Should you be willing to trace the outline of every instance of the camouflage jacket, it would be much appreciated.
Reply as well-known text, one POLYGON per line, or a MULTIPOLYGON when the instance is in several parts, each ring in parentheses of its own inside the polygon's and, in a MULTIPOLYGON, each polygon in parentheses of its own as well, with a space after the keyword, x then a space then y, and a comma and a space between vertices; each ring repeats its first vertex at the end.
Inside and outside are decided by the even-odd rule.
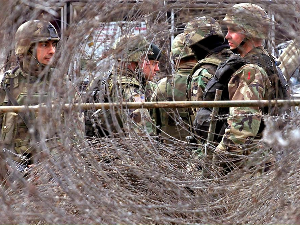
MULTIPOLYGON (((227 120, 227 127, 223 136, 222 140, 217 147, 215 151, 227 151, 239 154, 245 154, 248 149, 244 145, 251 144, 258 133, 261 124, 262 116, 262 109, 258 107, 229 107, 229 116, 227 120)), ((271 83, 269 79, 268 75, 264 69, 256 64, 247 63, 231 75, 228 85, 229 100, 261 100, 268 99, 271 87, 271 83)), ((258 55, 264 53, 264 50, 260 48, 255 48, 246 55, 243 59, 250 59, 254 55, 258 55)))
MULTIPOLYGON (((41 79, 36 76, 30 76, 24 72, 19 68, 17 68, 12 71, 7 71, 4 75, 3 79, 1 83, 0 96, 0 105, 16 105, 10 100, 16 101, 18 105, 36 105, 40 103, 45 102, 49 85, 48 79, 49 77, 49 73, 41 79), (9 92, 10 98, 8 96, 7 92, 9 92)), ((37 121, 33 120, 36 115, 32 115, 32 113, 23 113, 7 112, 0 116, 2 120, 1 131, 1 143, 5 145, 5 147, 12 149, 19 153, 25 153, 23 152, 31 153, 30 142, 32 138, 28 131, 28 125, 32 126, 37 121)))
POLYGON ((150 81, 148 81, 147 83, 146 81, 145 90, 145 98, 146 102, 150 102, 152 98, 153 93, 156 91, 158 84, 154 82, 150 81))
MULTIPOLYGON (((171 76, 163 78, 159 83, 156 90, 153 95, 152 101, 187 101, 187 79, 195 63, 188 63, 181 66, 175 74, 171 76)), ((153 115, 156 123, 160 128, 162 132, 162 136, 167 136, 169 135, 177 139, 181 140, 185 140, 185 137, 189 135, 190 120, 189 115, 188 109, 155 109, 153 115)))
MULTIPOLYGON (((118 69, 111 75, 108 82, 109 90, 109 100, 113 102, 145 102, 145 86, 147 85, 142 85, 138 78, 137 74, 130 70, 122 70, 118 69)), ((135 132, 140 134, 146 131, 150 134, 154 134, 153 123, 148 110, 140 108, 142 109, 122 109, 118 114, 121 127, 127 132, 133 129, 135 132)))

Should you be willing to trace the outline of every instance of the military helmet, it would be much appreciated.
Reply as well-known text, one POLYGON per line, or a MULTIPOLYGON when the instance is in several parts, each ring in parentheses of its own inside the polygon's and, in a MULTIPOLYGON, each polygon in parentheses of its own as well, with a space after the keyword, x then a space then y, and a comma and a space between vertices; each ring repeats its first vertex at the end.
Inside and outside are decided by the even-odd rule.
POLYGON ((245 35, 251 37, 255 38, 264 39, 267 37, 269 29, 271 23, 270 19, 265 11, 259 6, 255 4, 249 3, 242 3, 238 4, 235 4, 232 8, 231 7, 223 20, 223 23, 229 25, 235 25, 239 27, 243 30, 245 31, 245 35))
POLYGON ((147 55, 149 59, 159 59, 160 55, 161 55, 160 50, 156 45, 152 44, 149 43, 143 36, 139 35, 132 35, 130 36, 123 36, 118 39, 117 40, 114 45, 113 49, 116 57, 119 61, 136 62, 140 62, 142 58, 142 56, 147 55))
POLYGON ((184 31, 188 36, 187 40, 188 42, 189 47, 190 46, 209 37, 214 35, 217 36, 224 37, 220 24, 214 19, 211 17, 207 16, 203 16, 201 17, 197 17, 192 21, 188 22, 184 30, 184 31))
POLYGON ((15 35, 15 54, 18 55, 23 55, 27 53, 30 48, 32 44, 45 41, 59 41, 60 39, 56 30, 54 26, 49 22, 37 20, 32 20, 27 22, 26 22, 19 27, 15 35))
POLYGON ((194 54, 191 49, 191 48, 188 47, 185 42, 186 36, 186 34, 184 33, 179 33, 174 39, 172 43, 171 50, 171 59, 173 60, 185 58, 190 56, 194 56, 194 54))

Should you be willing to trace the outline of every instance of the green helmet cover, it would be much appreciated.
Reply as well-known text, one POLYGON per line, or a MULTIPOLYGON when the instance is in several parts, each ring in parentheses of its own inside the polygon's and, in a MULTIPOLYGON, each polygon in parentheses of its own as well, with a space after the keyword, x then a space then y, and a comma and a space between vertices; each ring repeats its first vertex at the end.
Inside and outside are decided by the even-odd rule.
POLYGON ((220 25, 216 20, 211 17, 207 16, 203 16, 201 17, 197 17, 193 20, 187 23, 186 27, 185 27, 184 31, 188 36, 187 41, 189 46, 190 46, 211 36, 215 35, 219 36, 223 38, 224 36, 220 25))
POLYGON ((172 43, 171 50, 171 59, 173 60, 180 59, 192 56, 194 56, 194 54, 191 49, 187 46, 185 41, 186 39, 186 34, 184 33, 179 33, 174 39, 172 43))
POLYGON ((242 3, 238 4, 235 4, 232 8, 231 7, 223 20, 223 23, 227 25, 234 25, 245 31, 245 34, 249 37, 264 39, 268 36, 268 32, 271 24, 271 21, 264 9, 263 9, 259 6, 255 4, 249 3, 242 3))
POLYGON ((56 30, 54 26, 49 22, 37 20, 32 20, 24 23, 18 28, 16 33, 15 36, 15 54, 18 55, 23 55, 27 54, 27 53, 30 48, 32 44, 45 41, 59 41, 60 39, 56 30))

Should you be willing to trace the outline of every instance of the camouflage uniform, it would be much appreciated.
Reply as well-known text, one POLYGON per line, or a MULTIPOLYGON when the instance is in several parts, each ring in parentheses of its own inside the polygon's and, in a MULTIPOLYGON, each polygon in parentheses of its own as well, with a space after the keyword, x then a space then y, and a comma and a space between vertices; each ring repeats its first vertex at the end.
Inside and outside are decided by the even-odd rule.
MULTIPOLYGON (((176 70, 175 74, 164 78, 160 81, 156 90, 153 96, 153 101, 184 101, 188 98, 186 97, 187 85, 187 79, 192 69, 195 64, 194 62, 185 62, 179 66, 176 70)), ((175 138, 180 140, 184 140, 189 134, 190 121, 188 109, 179 109, 175 110, 171 109, 155 109, 154 112, 154 117, 157 123, 162 131, 162 136, 168 136, 169 135, 175 138)), ((191 49, 185 46, 185 33, 180 33, 182 34, 177 35, 173 41, 171 49, 171 57, 173 60, 178 62, 179 60, 193 57, 194 59, 194 55, 191 50, 191 49)))
POLYGON ((158 86, 159 85, 155 82, 151 81, 147 81, 145 87, 145 100, 146 102, 150 102, 152 99, 153 94, 156 90, 158 86))
MULTIPOLYGON (((227 151, 239 154, 247 154, 244 144, 251 144, 258 133, 260 128, 262 115, 263 113, 262 109, 258 107, 230 107, 229 112, 229 117, 227 120, 227 127, 221 141, 217 147, 217 151, 227 151)), ((247 63, 235 72, 231 77, 228 84, 228 100, 268 100, 271 88, 271 84, 268 75, 264 69, 256 64, 249 64, 247 63)), ((255 48, 253 51, 248 53, 249 56, 258 52, 255 48)), ((225 95, 222 99, 226 100, 225 95)))
MULTIPOLYGON (((58 42, 59 38, 56 30, 52 24, 47 22, 35 20, 33 21, 29 21, 21 25, 17 30, 15 40, 16 38, 15 52, 20 61, 20 65, 16 68, 14 70, 5 72, 1 85, 0 94, 0 105, 36 105, 45 101, 49 87, 50 71, 34 57, 35 51, 34 47, 36 43, 46 41, 54 41, 58 42)), ((3 119, 1 127, 1 142, 5 148, 12 150, 19 154, 32 154, 35 150, 31 143, 32 140, 38 140, 38 132, 29 132, 29 129, 33 129, 35 123, 36 123, 34 114, 29 112, 23 113, 8 112, 1 115, 3 119)))
MULTIPOLYGON (((117 77, 118 80, 110 82, 115 83, 111 86, 110 97, 112 102, 145 102, 145 86, 141 84, 138 78, 136 73, 128 69, 124 71, 117 70, 117 72, 112 74, 113 77, 117 77)), ((123 129, 128 132, 133 129, 137 133, 142 133, 146 131, 150 134, 154 134, 154 130, 152 124, 153 123, 148 110, 146 109, 131 109, 125 110, 118 114, 123 116, 121 116, 123 129)))
MULTIPOLYGON (((152 91, 155 87, 155 85, 146 81, 142 72, 136 69, 135 72, 126 66, 131 62, 138 63, 142 60, 145 55, 149 59, 153 59, 150 57, 156 57, 157 60, 160 56, 160 50, 153 44, 148 43, 145 39, 140 36, 133 36, 131 37, 124 37, 118 41, 114 47, 117 59, 119 61, 106 82, 107 86, 106 101, 113 102, 145 102, 146 98, 146 89, 148 98, 152 95, 152 91)), ((121 109, 115 112, 112 109, 108 111, 98 110, 94 117, 96 117, 97 122, 100 129, 104 130, 104 134, 120 133, 122 130, 126 132, 132 131, 132 130, 139 134, 143 134, 146 130, 149 134, 154 134, 153 123, 148 110, 146 109, 137 109, 133 110, 129 109, 121 109)), ((98 80, 96 79, 91 86, 90 89, 102 90, 98 80)), ((102 99, 98 95, 97 99, 102 99)), ((99 90, 96 94, 99 95, 99 90)))
MULTIPOLYGON (((229 58, 232 53, 228 48, 229 48, 228 44, 224 43, 224 37, 219 23, 212 18, 207 16, 198 17, 193 20, 187 24, 184 31, 188 36, 188 45, 192 48, 196 55, 199 60, 193 69, 190 75, 188 85, 188 98, 193 101, 200 101, 204 100, 203 95, 205 88, 209 80, 213 77, 218 66, 221 62, 229 58), (196 44, 198 46, 203 46, 203 48, 195 48, 196 44), (198 56, 199 51, 201 51, 200 56, 198 56), (201 53, 205 52, 206 49, 206 54, 201 53), (205 57, 201 59, 200 57, 205 57)), ((193 128, 195 128, 195 132, 199 135, 200 140, 204 141, 207 137, 208 128, 211 120, 210 115, 212 110, 203 108, 199 109, 197 108, 193 108, 193 115, 195 115, 198 110, 202 111, 198 113, 198 118, 201 113, 201 121, 198 120, 197 125, 193 128)), ((194 116, 192 117, 194 120, 194 116)))

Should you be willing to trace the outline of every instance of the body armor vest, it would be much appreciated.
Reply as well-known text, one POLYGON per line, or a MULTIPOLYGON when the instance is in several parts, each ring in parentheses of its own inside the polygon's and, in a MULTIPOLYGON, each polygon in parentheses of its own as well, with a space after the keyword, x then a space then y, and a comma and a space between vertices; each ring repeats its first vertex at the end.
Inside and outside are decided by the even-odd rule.
MULTIPOLYGON (((9 105, 36 105, 42 102, 44 102, 47 97, 47 87, 48 82, 44 79, 40 80, 38 77, 26 75, 20 68, 16 68, 12 71, 5 72, 4 78, 2 83, 2 87, 5 91, 5 95, 4 104, 9 105)), ((3 114, 3 120, 1 128, 1 133, 0 140, 6 147, 16 151, 16 152, 21 154, 31 152, 30 147, 30 143, 33 136, 29 134, 28 130, 33 127, 35 120, 36 115, 30 112, 18 113, 12 112, 8 112, 3 114)), ((35 138, 39 138, 37 132, 35 138)))

